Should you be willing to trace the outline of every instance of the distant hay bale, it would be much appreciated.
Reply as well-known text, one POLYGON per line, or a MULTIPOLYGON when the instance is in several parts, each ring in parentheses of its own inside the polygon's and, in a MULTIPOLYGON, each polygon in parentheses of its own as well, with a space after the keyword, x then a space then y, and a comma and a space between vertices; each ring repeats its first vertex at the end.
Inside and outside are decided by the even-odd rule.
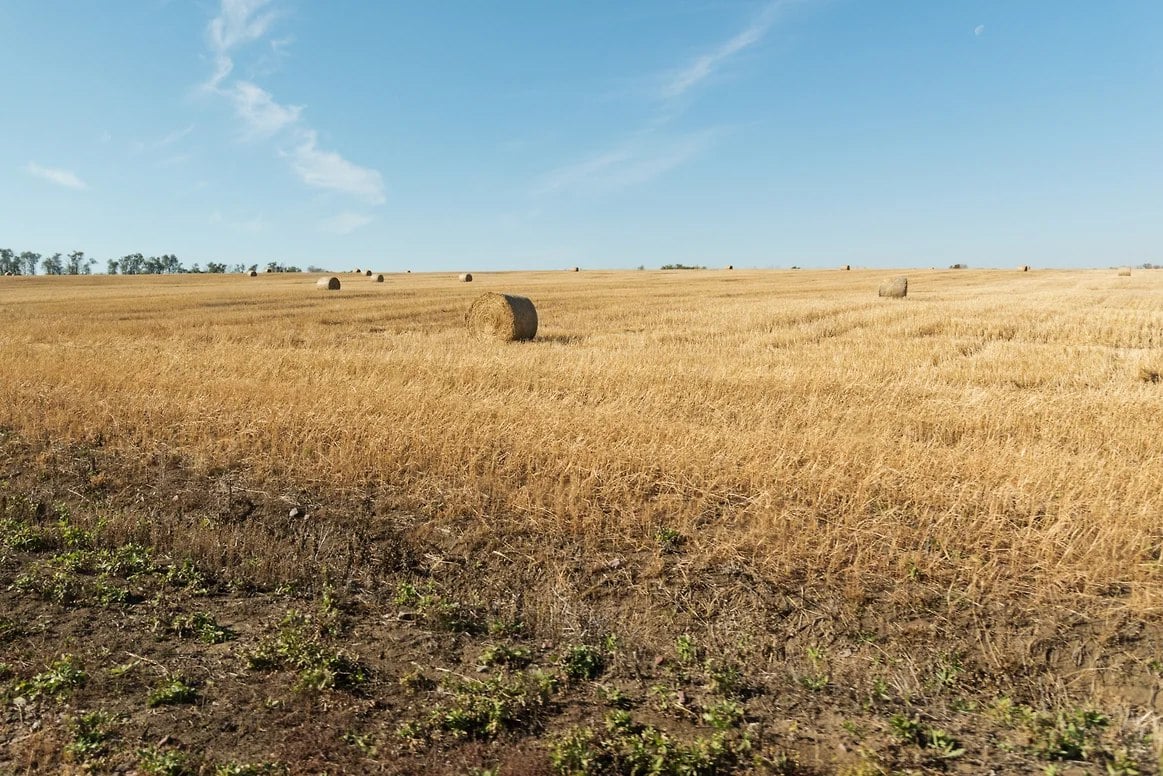
POLYGON ((580 270, 580 268, 576 266, 574 266, 571 271, 574 272, 579 272, 580 270))
POLYGON ((370 269, 365 271, 367 272, 365 273, 367 277, 371 277, 373 274, 371 270, 370 269))
POLYGON ((362 272, 361 268, 357 267, 353 270, 353 274, 361 274, 362 272))
POLYGON ((906 297, 908 288, 908 281, 906 276, 898 276, 882 283, 877 294, 881 297, 896 298, 901 298, 906 297))
POLYGON ((336 277, 331 277, 327 278, 319 278, 316 283, 317 288, 327 290, 339 290, 341 286, 340 280, 336 277))
POLYGON ((845 265, 841 265, 840 269, 843 271, 850 271, 851 268, 849 264, 843 264, 845 265))
POLYGON ((11 277, 15 275, 10 271, 6 271, 3 276, 10 277, 11 277))
POLYGON ((1121 277, 1127 277, 1131 276, 1131 267, 1127 266, 1119 268, 1117 275, 1121 277))
POLYGON ((384 276, 383 274, 379 274, 374 277, 374 282, 381 283, 385 282, 384 281, 384 276))
POLYGON ((1031 269, 1029 265, 1020 265, 1018 269, 1022 272, 1027 272, 1031 269))
POLYGON ((463 273, 459 275, 459 282, 472 282, 473 278, 471 273, 463 273))
POLYGON ((538 316, 533 304, 527 297, 488 292, 474 300, 465 317, 469 330, 479 337, 499 339, 503 341, 530 340, 535 337, 538 325, 538 316))
POLYGON ((726 271, 727 270, 733 270, 734 268, 732 264, 729 264, 725 266, 726 271))
POLYGON ((257 277, 259 273, 255 270, 250 270, 248 274, 251 277, 257 277))

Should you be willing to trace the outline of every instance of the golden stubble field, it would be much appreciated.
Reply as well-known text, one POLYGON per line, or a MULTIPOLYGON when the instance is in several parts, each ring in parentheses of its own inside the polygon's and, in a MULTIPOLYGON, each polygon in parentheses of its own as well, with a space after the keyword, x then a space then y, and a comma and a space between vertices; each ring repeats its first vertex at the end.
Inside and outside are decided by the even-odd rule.
POLYGON ((101 445, 128 455, 162 449, 205 471, 239 470, 258 483, 353 493, 379 488, 435 525, 496 527, 547 542, 566 535, 593 549, 652 545, 673 533, 686 539, 685 551, 712 563, 736 557, 776 575, 796 572, 854 587, 926 574, 970 602, 1001 596, 1028 602, 1118 594, 1118 605, 1145 615, 1159 610, 1163 559, 1163 385, 1149 380, 1151 370, 1163 371, 1163 272, 912 270, 907 300, 879 299, 875 290, 888 271, 707 271, 477 273, 469 284, 450 274, 388 275, 384 283, 344 273, 340 292, 319 291, 311 275, 33 278, 0 278, 0 424, 27 438, 101 445), (537 304, 541 325, 534 342, 505 344, 472 339, 463 318, 472 299, 488 290, 527 295, 537 304))

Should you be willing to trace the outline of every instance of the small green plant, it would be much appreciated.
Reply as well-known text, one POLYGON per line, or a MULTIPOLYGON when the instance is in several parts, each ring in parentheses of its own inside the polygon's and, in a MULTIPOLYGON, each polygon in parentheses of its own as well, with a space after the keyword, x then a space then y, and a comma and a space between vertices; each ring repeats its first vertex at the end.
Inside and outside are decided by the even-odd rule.
POLYGON ((203 643, 210 644, 217 644, 236 638, 236 634, 228 628, 218 625, 214 617, 210 614, 203 612, 197 612, 186 615, 175 615, 163 626, 160 622, 155 624, 155 630, 160 626, 166 631, 182 638, 196 638, 203 643))
POLYGON ((244 763, 230 762, 218 766, 214 771, 214 776, 269 776, 289 773, 286 765, 279 763, 244 763))
POLYGON ((34 699, 44 696, 57 696, 85 683, 87 677, 81 666, 80 662, 74 655, 64 654, 47 666, 45 671, 37 674, 27 681, 17 683, 15 690, 17 695, 34 699))
POLYGON ((585 644, 569 646, 560 658, 560 663, 566 676, 574 680, 592 680, 602 673, 605 667, 605 656, 595 647, 585 644))
POLYGON ((688 741, 678 741, 653 726, 635 724, 626 712, 613 712, 607 716, 605 736, 589 728, 576 728, 555 739, 549 749, 550 764, 557 773, 570 776, 577 774, 639 774, 655 776, 686 775, 699 776, 725 773, 745 762, 750 749, 749 738, 720 731, 708 737, 696 737, 688 741))
POLYGON ((51 549, 55 543, 43 531, 20 520, 4 518, 0 520, 0 547, 15 552, 37 552, 51 549))
POLYGON ((531 654, 528 648, 520 647, 510 647, 503 645, 489 645, 482 652, 478 659, 478 664, 483 667, 504 666, 519 668, 527 666, 531 661, 531 654))
POLYGON ((163 578, 166 583, 172 586, 183 589, 194 595, 205 595, 209 593, 210 585, 207 578, 190 559, 185 559, 180 563, 169 566, 163 578))
POLYGON ((682 548, 686 541, 686 537, 675 529, 663 526, 657 529, 654 536, 655 541, 661 550, 665 553, 678 553, 682 548))
POLYGON ((1070 712, 1060 712, 1053 717, 1043 715, 1034 719, 1034 749, 1039 756, 1051 760, 1089 760, 1097 755, 1106 753, 1100 738, 1109 721, 1105 715, 1092 710, 1078 709, 1070 712))
POLYGON ((321 637, 318 625, 312 617, 292 610, 281 621, 278 633, 266 639, 245 656, 249 668, 256 670, 292 670, 298 673, 298 688, 315 690, 334 689, 355 690, 362 686, 371 677, 368 668, 345 652, 326 643, 321 637))
POLYGON ((72 723, 73 733, 72 741, 65 748, 76 761, 83 763, 93 760, 106 753, 109 741, 114 738, 114 732, 110 726, 111 720, 108 714, 100 711, 92 711, 75 718, 72 723))
POLYGON ((723 699, 706 708, 702 715, 703 721, 716 730, 726 730, 738 726, 744 719, 744 706, 736 700, 723 699))
POLYGON ((149 747, 138 750, 137 754, 139 767, 142 772, 151 776, 193 776, 194 771, 191 767, 185 754, 178 750, 149 747))
POLYGON ((692 637, 688 634, 682 634, 675 639, 675 648, 676 656, 679 662, 685 665, 690 665, 696 663, 699 659, 701 655, 701 651, 692 637))
POLYGON ((705 664, 708 686, 711 692, 724 697, 733 698, 742 697, 746 689, 746 684, 740 667, 733 663, 710 659, 705 664))
POLYGON ((179 750, 150 747, 138 750, 137 754, 139 770, 150 776, 192 776, 195 772, 189 763, 187 756, 179 750))
POLYGON ((596 690, 603 703, 613 708, 620 709, 628 709, 634 704, 629 697, 621 690, 614 686, 597 685, 596 690))
POLYGON ((505 730, 529 727, 538 723, 542 712, 556 689, 556 682, 551 676, 537 672, 510 676, 495 676, 483 681, 459 680, 446 687, 453 695, 452 700, 436 707, 423 729, 444 731, 457 738, 492 739, 505 730))
POLYGON ((197 689, 182 678, 174 676, 167 679, 160 685, 152 690, 148 699, 148 706, 153 707, 161 705, 176 705, 194 703, 198 697, 197 689))

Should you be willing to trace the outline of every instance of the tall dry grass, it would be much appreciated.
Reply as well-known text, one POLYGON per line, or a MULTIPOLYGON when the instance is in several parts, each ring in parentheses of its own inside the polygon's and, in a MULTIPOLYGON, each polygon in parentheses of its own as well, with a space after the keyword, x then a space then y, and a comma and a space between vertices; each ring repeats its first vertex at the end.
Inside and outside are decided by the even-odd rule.
POLYGON ((1108 272, 988 272, 911 271, 908 299, 887 301, 875 295, 883 272, 620 272, 489 274, 466 287, 441 276, 389 275, 384 283, 318 296, 311 279, 271 275, 241 285, 232 278, 9 278, 0 283, 0 423, 28 436, 104 443, 129 453, 162 447, 203 468, 238 467, 256 479, 340 490, 385 489, 439 525, 477 521, 537 536, 582 535, 596 547, 648 545, 661 525, 689 535, 688 550, 709 559, 743 554, 772 571, 834 576, 855 583, 916 573, 942 575, 961 596, 1096 594, 1115 586, 1132 591, 1125 601, 1142 612, 1158 607, 1163 553, 1163 388, 1138 377, 1143 363, 1159 364, 1163 337, 1163 273, 1140 272, 1129 282, 1108 272), (463 313, 483 289, 533 298, 541 318, 538 340, 528 343, 484 343, 466 334, 463 313))

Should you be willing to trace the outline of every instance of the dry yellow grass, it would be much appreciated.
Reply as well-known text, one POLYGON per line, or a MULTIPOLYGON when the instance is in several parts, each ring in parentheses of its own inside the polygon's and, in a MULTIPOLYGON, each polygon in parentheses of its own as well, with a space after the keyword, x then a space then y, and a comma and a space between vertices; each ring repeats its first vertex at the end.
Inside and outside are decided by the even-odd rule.
POLYGON ((584 534, 595 547, 649 541, 660 525, 691 536, 691 551, 709 559, 742 554, 775 573, 793 570, 854 581, 899 576, 906 567, 949 579, 950 594, 984 600, 992 591, 1026 595, 1100 594, 1116 583, 1131 588, 1122 602, 1144 612, 1159 606, 1163 507, 1163 390, 1138 372, 1163 346, 1163 273, 1140 272, 1131 280, 1100 272, 913 271, 908 299, 888 306, 873 293, 883 272, 846 272, 587 272, 583 283, 558 273, 492 274, 468 287, 423 274, 391 276, 392 304, 374 287, 321 296, 293 276, 269 275, 246 285, 213 276, 17 278, 0 286, 0 423, 28 436, 82 441, 100 438, 126 452, 164 448, 202 467, 240 467, 267 481, 354 490, 379 484, 435 522, 477 520, 545 535, 584 534), (464 334, 464 314, 482 286, 537 298, 541 324, 537 341, 484 347, 464 334))

